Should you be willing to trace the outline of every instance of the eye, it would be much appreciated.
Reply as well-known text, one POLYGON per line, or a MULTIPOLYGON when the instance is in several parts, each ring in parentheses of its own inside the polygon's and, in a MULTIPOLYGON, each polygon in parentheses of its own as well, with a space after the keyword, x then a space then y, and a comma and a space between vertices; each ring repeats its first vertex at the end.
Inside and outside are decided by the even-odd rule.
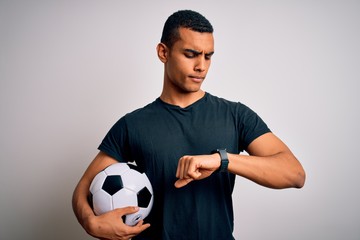
POLYGON ((207 60, 211 60, 211 58, 213 54, 214 53, 208 53, 210 54, 205 54, 205 59, 207 60))
POLYGON ((185 57, 190 58, 195 58, 197 55, 194 53, 190 52, 186 52, 184 53, 185 57))

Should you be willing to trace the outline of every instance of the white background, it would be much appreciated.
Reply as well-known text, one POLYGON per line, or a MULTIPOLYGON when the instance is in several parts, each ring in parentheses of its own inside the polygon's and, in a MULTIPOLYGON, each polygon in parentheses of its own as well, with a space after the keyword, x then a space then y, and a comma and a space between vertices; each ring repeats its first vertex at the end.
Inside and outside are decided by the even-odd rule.
POLYGON ((345 239, 360 240, 359 146, 360 120, 359 112, 360 22, 360 1, 309 0, 275 1, 113 1, 13 1, 0 0, 0 239, 91 239, 76 221, 71 208, 72 191, 86 167, 97 152, 97 146, 111 126, 119 117, 154 100, 161 92, 163 67, 154 50, 160 38, 164 20, 177 9, 191 9, 199 11, 211 21, 215 29, 215 54, 210 72, 203 88, 210 93, 235 101, 241 101, 255 110, 278 136, 286 142, 302 163, 307 173, 307 181, 304 189, 272 190, 261 187, 247 180, 238 178, 234 194, 236 239, 259 240, 345 239))

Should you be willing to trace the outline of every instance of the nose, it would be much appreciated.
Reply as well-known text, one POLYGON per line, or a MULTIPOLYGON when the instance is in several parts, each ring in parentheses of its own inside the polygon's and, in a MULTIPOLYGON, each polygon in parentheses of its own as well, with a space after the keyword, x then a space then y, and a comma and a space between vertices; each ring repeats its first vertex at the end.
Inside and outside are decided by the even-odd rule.
POLYGON ((203 57, 199 57, 197 62, 196 63, 194 70, 198 72, 203 72, 205 71, 207 66, 206 61, 203 57))

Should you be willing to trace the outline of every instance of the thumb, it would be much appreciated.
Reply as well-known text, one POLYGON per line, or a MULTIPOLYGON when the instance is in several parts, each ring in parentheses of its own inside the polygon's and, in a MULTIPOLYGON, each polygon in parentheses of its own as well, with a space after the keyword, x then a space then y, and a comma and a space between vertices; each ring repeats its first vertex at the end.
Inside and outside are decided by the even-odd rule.
POLYGON ((121 215, 121 216, 130 214, 135 213, 139 211, 139 207, 135 206, 130 206, 128 207, 120 208, 116 209, 117 213, 121 215))
POLYGON ((185 179, 179 179, 174 183, 176 184, 174 184, 176 188, 180 188, 183 187, 192 181, 194 180, 191 178, 187 178, 185 179))

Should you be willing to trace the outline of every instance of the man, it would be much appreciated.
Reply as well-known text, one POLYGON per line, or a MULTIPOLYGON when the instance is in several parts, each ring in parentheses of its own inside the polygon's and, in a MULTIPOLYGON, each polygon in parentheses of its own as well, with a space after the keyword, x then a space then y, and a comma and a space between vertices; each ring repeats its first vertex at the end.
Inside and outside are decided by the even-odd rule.
POLYGON ((244 105, 216 97, 202 90, 201 86, 209 69, 214 49, 213 29, 209 21, 197 12, 186 10, 173 13, 165 23, 161 40, 157 47, 157 54, 164 66, 164 79, 162 93, 158 99, 144 107, 122 117, 110 130, 99 147, 100 152, 88 167, 75 189, 73 197, 73 209, 80 223, 90 235, 103 239, 187 239, 233 239, 233 210, 231 197, 236 175, 244 177, 261 185, 272 188, 286 188, 291 187, 300 188, 304 185, 305 173, 301 165, 286 145, 273 134, 257 114, 244 105), (132 227, 125 225, 120 216, 136 212, 137 208, 132 206, 115 210, 100 216, 95 216, 87 201, 89 185, 96 174, 106 167, 119 161, 124 162, 134 162, 145 171, 152 184, 154 192, 154 206, 148 218, 132 227), (249 156, 238 154, 244 150, 248 152, 249 156))

